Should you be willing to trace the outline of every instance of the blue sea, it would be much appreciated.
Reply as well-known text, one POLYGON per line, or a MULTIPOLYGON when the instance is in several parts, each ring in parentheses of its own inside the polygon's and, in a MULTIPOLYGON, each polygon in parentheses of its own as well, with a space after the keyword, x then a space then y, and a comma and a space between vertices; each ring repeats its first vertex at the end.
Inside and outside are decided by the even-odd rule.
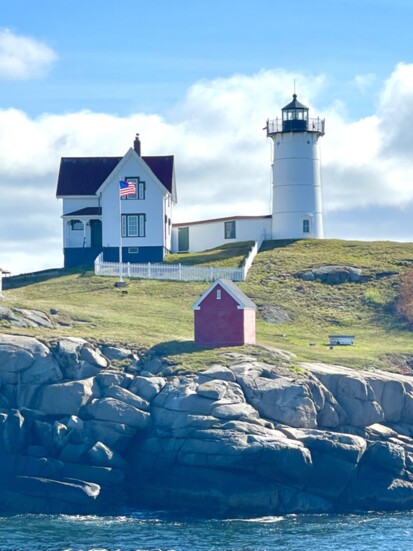
POLYGON ((358 515, 293 515, 247 519, 216 520, 175 516, 160 512, 128 512, 111 516, 27 515, 0 516, 0 551, 162 551, 227 550, 231 551, 274 550, 338 551, 353 550, 361 551, 366 550, 413 550, 413 512, 403 513, 370 513, 358 515))

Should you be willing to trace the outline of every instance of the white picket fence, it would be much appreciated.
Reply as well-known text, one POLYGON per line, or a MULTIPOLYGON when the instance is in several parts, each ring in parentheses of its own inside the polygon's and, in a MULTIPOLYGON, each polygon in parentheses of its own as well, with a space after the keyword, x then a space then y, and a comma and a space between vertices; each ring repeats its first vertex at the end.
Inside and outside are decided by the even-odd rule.
POLYGON ((236 268, 193 266, 178 264, 156 263, 122 263, 121 268, 122 272, 120 275, 120 267, 118 262, 107 262, 103 261, 103 252, 97 257, 94 264, 95 270, 95 275, 102 276, 112 276, 126 278, 135 278, 165 280, 190 281, 213 281, 217 279, 229 279, 233 281, 244 281, 255 257, 262 243, 262 239, 255 243, 241 268, 236 268))

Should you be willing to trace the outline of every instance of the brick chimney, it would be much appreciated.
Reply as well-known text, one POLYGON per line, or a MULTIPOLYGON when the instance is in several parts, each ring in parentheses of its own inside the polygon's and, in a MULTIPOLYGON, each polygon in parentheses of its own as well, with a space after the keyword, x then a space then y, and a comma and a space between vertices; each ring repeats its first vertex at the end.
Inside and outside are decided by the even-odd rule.
POLYGON ((140 156, 141 156, 141 143, 139 138, 139 134, 137 133, 135 138, 133 146, 136 153, 140 156))

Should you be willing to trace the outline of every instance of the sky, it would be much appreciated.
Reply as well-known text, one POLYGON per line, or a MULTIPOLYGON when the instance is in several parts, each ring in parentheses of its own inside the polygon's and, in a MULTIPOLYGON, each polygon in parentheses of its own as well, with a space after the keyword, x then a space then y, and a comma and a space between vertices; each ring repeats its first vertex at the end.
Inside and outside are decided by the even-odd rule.
POLYGON ((15 274, 63 266, 61 204, 56 198, 56 184, 61 156, 123 156, 132 145, 135 133, 140 133, 143 155, 175 155, 178 200, 173 221, 182 222, 225 216, 265 214, 270 213, 272 144, 263 130, 267 119, 275 119, 296 89, 299 100, 310 108, 310 116, 326 118, 326 133, 321 142, 325 229, 327 238, 374 240, 413 241, 413 1, 407 0, 298 0, 291 2, 277 0, 119 0, 16 0, 2 3, 0 11, 0 267, 15 274))

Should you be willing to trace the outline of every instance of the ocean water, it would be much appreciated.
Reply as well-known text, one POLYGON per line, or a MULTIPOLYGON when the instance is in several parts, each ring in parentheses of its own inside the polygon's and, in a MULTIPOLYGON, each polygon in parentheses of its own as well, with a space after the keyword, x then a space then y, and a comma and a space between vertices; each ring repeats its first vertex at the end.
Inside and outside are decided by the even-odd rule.
POLYGON ((403 513, 371 513, 359 515, 289 515, 281 517, 267 517, 251 519, 237 519, 219 520, 173 516, 162 512, 129 512, 111 516, 29 515, 0 516, 0 551, 162 551, 227 550, 231 551, 274 550, 338 551, 353 550, 394 550, 401 551, 413 549, 413 512, 403 513))

